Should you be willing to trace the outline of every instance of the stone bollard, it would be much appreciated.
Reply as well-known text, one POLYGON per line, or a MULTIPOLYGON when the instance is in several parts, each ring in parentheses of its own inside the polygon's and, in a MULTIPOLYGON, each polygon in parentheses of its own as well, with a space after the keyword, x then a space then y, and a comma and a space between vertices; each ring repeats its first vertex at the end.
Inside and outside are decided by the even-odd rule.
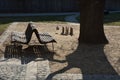
POLYGON ((71 26, 70 31, 70 35, 73 36, 73 28, 71 26))
POLYGON ((66 26, 65 35, 68 35, 69 31, 69 28, 67 27, 66 26))
POLYGON ((61 35, 64 35, 64 27, 62 27, 62 30, 61 35))
POLYGON ((59 27, 57 25, 56 30, 59 30, 59 27))

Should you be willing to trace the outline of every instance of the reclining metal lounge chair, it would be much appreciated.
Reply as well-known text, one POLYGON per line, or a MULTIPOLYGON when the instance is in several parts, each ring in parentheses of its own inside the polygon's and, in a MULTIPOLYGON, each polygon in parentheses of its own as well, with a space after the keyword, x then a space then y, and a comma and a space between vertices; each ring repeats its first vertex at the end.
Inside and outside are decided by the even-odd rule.
POLYGON ((34 31, 38 40, 40 44, 42 44, 46 45, 48 43, 52 43, 52 46, 54 52, 54 47, 53 43, 56 43, 56 41, 50 34, 46 33, 39 33, 37 29, 34 30, 34 31))
POLYGON ((30 41, 33 33, 35 29, 32 25, 32 23, 29 23, 25 32, 26 33, 22 32, 12 32, 11 35, 11 43, 14 43, 15 45, 15 43, 28 44, 30 41))

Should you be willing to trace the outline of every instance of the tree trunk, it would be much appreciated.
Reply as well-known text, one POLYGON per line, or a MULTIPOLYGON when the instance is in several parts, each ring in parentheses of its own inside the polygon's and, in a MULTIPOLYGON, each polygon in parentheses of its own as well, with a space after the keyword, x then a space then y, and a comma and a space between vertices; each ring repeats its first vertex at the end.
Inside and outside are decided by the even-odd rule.
POLYGON ((82 43, 98 44, 104 44, 108 43, 108 41, 105 36, 103 26, 104 12, 105 0, 80 0, 80 31, 79 42, 82 43))

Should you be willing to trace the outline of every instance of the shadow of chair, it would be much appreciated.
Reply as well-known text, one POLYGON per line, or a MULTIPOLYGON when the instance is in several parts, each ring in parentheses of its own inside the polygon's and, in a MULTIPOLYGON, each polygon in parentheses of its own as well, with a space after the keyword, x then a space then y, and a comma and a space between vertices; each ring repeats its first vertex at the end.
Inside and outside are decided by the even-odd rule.
POLYGON ((4 58, 10 59, 11 58, 16 58, 20 59, 21 58, 22 50, 22 46, 21 45, 17 46, 11 45, 7 45, 9 46, 6 46, 4 54, 4 58))
POLYGON ((44 49, 44 46, 40 45, 30 45, 26 48, 22 49, 22 45, 16 45, 18 46, 11 45, 9 45, 5 47, 4 58, 7 60, 13 58, 15 58, 21 60, 21 64, 26 64, 32 61, 35 61, 48 59, 49 54, 48 56, 48 54, 52 53, 48 50, 44 49), (36 60, 37 59, 39 60, 36 60))
POLYGON ((48 51, 45 51, 44 46, 40 45, 31 45, 27 47, 28 48, 23 49, 23 54, 21 58, 21 62, 22 64, 26 64, 32 61, 39 61, 37 60, 39 57, 40 60, 44 60, 46 56, 46 52, 48 51))

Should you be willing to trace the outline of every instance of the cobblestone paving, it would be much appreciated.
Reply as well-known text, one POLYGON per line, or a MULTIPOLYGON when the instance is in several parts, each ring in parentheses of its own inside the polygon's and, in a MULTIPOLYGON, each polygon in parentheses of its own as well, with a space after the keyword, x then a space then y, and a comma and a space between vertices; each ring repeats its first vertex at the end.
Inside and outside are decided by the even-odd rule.
POLYGON ((48 60, 44 60, 46 61, 41 61, 37 62, 37 80, 45 80, 46 78, 50 73, 49 63, 48 60))
POLYGON ((52 78, 54 79, 52 80, 62 80, 60 79, 65 80, 82 80, 82 74, 73 74, 67 73, 69 74, 58 74, 52 78))
POLYGON ((0 80, 45 80, 46 78, 50 73, 49 62, 48 60, 36 61, 32 61, 27 64, 22 65, 20 60, 13 58, 11 59, 5 60, 0 62, 0 80))
POLYGON ((37 63, 33 61, 27 64, 26 75, 25 80, 38 80, 36 79, 37 71, 37 66, 36 68, 37 63))
POLYGON ((1 62, 0 63, 0 80, 25 80, 26 70, 26 65, 21 65, 19 61, 15 59, 11 59, 13 60, 9 60, 1 62))

